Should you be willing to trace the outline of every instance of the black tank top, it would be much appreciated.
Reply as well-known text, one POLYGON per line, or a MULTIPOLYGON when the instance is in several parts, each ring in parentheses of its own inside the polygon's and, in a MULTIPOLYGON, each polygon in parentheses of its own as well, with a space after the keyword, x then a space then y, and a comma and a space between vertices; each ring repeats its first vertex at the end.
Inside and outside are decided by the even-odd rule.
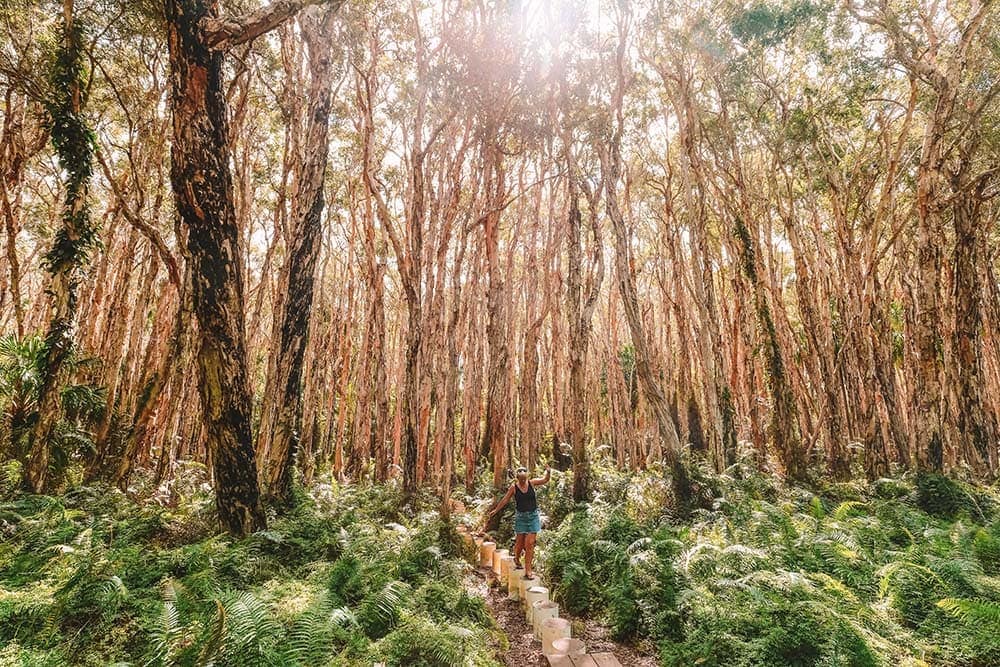
POLYGON ((537 510, 537 501, 535 491, 529 479, 528 486, 528 490, 523 493, 516 483, 514 485, 515 489, 514 496, 516 508, 517 512, 529 512, 537 510))

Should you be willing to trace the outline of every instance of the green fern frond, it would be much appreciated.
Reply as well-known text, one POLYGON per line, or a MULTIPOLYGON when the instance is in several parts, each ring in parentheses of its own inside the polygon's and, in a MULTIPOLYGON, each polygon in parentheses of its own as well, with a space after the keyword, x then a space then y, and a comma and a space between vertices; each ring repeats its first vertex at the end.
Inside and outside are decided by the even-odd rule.
POLYGON ((980 528, 976 532, 973 538, 972 546, 973 552, 985 571, 993 575, 1000 574, 1000 538, 985 530, 980 528))
POLYGON ((626 547, 625 553, 631 556, 632 555, 638 552, 642 552, 646 550, 652 545, 653 541, 651 537, 643 537, 634 541, 626 547))
POLYGON ((962 619, 967 622, 984 624, 990 626, 1000 633, 1000 603, 984 600, 972 599, 946 598, 938 601, 937 606, 949 614, 962 619))
POLYGON ((229 656, 261 656, 274 645, 280 630, 279 625, 267 604, 250 592, 242 592, 225 605, 227 630, 223 653, 229 656))
POLYGON ((358 625, 358 620, 356 615, 347 607, 339 607, 332 610, 329 617, 331 622, 339 627, 346 628, 354 627, 358 625))
POLYGON ((900 572, 907 569, 921 572, 943 586, 944 583, 937 574, 925 566, 907 561, 894 561, 879 569, 876 574, 879 576, 879 596, 884 597, 888 592, 893 578, 900 572))
POLYGON ((368 636, 374 638, 381 637, 393 627, 398 620, 399 612, 407 595, 411 590, 410 586, 404 582, 398 580, 387 583, 378 591, 368 596, 362 601, 358 614, 358 620, 368 636))
POLYGON ((180 615, 174 602, 168 599, 164 599, 163 606, 158 622, 151 632, 151 648, 148 659, 145 665, 150 666, 171 664, 174 648, 183 632, 180 622, 180 615))
POLYGON ((227 613, 225 608, 219 600, 214 600, 215 606, 215 612, 213 618, 201 640, 201 649, 196 660, 196 667, 210 667, 219 654, 227 639, 227 613))
POLYGON ((866 505, 866 503, 859 501, 849 500, 840 503, 834 511, 832 515, 833 518, 838 521, 842 521, 858 514, 862 513, 866 505))
POLYGON ((333 620, 327 597, 323 597, 297 619, 288 634, 288 642, 291 653, 300 665, 327 664, 340 641, 337 641, 345 634, 344 629, 333 620))

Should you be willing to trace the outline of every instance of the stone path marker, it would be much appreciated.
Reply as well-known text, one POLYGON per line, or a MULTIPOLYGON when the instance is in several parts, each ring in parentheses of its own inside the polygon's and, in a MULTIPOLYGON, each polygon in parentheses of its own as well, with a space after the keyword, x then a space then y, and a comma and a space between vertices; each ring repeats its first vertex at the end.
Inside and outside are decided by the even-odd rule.
POLYGON ((533 635, 523 635, 535 641, 541 641, 541 649, 550 667, 624 667, 613 653, 603 652, 587 654, 584 642, 571 636, 571 626, 569 621, 559 617, 559 604, 549 600, 549 589, 543 586, 537 573, 530 579, 524 578, 524 568, 516 568, 508 549, 498 549, 496 543, 478 535, 473 535, 468 527, 459 525, 458 530, 466 544, 475 546, 473 564, 479 566, 479 572, 488 578, 491 572, 502 587, 506 588, 509 598, 520 601, 527 619, 533 630, 533 635))
POLYGON ((526 621, 531 624, 533 620, 533 616, 534 606, 536 602, 546 601, 550 598, 548 588, 541 586, 533 586, 527 589, 525 604, 525 611, 526 621))
POLYGON ((573 657, 559 654, 548 656, 548 660, 550 667, 623 667, 621 663, 612 653, 603 652, 601 653, 588 654, 573 657))
POLYGON ((495 542, 489 541, 484 541, 480 548, 480 566, 488 567, 492 566, 493 556, 496 546, 495 542))

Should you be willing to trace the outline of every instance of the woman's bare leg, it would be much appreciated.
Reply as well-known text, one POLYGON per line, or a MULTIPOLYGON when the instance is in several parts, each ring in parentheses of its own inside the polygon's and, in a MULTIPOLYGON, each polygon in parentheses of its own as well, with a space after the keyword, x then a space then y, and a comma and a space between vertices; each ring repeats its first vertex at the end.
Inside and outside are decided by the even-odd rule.
POLYGON ((537 534, 533 533, 525 534, 524 546, 525 550, 525 577, 530 578, 533 574, 533 568, 532 570, 535 543, 537 534))
POLYGON ((514 550, 514 554, 515 566, 520 567, 522 562, 521 557, 522 553, 525 549, 525 534, 520 533, 516 535, 514 550))

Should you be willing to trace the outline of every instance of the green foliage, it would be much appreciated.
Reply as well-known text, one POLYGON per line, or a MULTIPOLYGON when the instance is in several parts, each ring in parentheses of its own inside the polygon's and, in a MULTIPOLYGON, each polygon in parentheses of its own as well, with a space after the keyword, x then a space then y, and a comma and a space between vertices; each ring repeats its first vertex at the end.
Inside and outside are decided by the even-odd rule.
POLYGON ((980 529, 975 532, 973 539, 972 546, 973 553, 985 572, 993 576, 1000 575, 1000 538, 995 534, 984 529, 980 529))
POLYGON ((644 537, 639 526, 625 514, 607 507, 582 508, 571 515, 548 541, 544 555, 546 572, 556 583, 554 595, 569 612, 577 614, 604 614, 614 636, 623 639, 651 635, 670 635, 676 628, 676 607, 677 584, 670 560, 679 544, 666 533, 658 532, 652 537, 644 537))
MULTIPOLYGON (((3 416, 0 432, 0 451, 8 451, 11 458, 24 461, 28 454, 28 440, 32 428, 39 418, 39 396, 42 386, 47 350, 44 339, 39 335, 18 336, 10 334, 0 337, 0 406, 3 416)), ((106 391, 91 384, 71 383, 59 387, 62 414, 49 445, 50 449, 50 477, 56 480, 60 480, 71 466, 93 450, 94 445, 92 431, 106 404, 106 391)), ((70 347, 62 364, 70 372, 82 369, 93 363, 92 359, 79 355, 77 349, 70 347)), ((0 485, 0 494, 6 489, 12 491, 16 484, 4 480, 0 485)))
POLYGON ((918 507, 929 514, 942 519, 953 519, 960 514, 964 514, 975 517, 981 520, 983 516, 985 499, 977 499, 973 490, 961 482, 952 479, 938 473, 922 473, 916 476, 915 500, 918 507))
MULTIPOLYGON (((98 227, 92 223, 86 200, 88 186, 93 170, 95 139, 83 113, 87 83, 84 63, 86 58, 85 27, 78 18, 70 27, 63 26, 63 33, 50 70, 50 94, 46 106, 51 122, 51 138, 62 168, 66 175, 63 223, 57 231, 52 246, 45 256, 45 265, 54 273, 77 271, 87 260, 90 251, 98 246, 98 227)), ((51 339, 46 346, 52 347, 51 339)))
POLYGON ((440 624, 417 618, 410 618, 380 643, 379 655, 385 659, 388 665, 403 667, 450 667, 463 664, 467 654, 467 642, 475 635, 468 629, 440 624))
POLYGON ((773 46, 785 41, 798 26, 820 13, 820 6, 806 0, 798 0, 785 7, 759 2, 737 14, 730 22, 730 29, 735 37, 745 43, 755 43, 765 46, 773 46))
POLYGON ((938 601, 937 606, 947 612, 964 620, 988 625, 996 632, 1000 632, 1000 603, 989 601, 946 598, 938 601))
MULTIPOLYGON (((698 482, 717 496, 708 508, 692 512, 691 522, 679 526, 662 513, 635 514, 622 505, 603 502, 600 487, 595 502, 580 507, 547 537, 543 561, 555 595, 568 611, 603 618, 616 637, 650 641, 657 644, 663 665, 866 665, 924 664, 988 665, 1000 661, 998 550, 998 523, 978 524, 992 519, 994 492, 941 478, 862 481, 829 485, 813 490, 775 485, 774 480, 745 467, 717 477, 695 467, 698 482)), ((624 495, 615 481, 606 496, 617 501, 649 488, 655 472, 629 477, 624 495)))
MULTIPOLYGON (((103 665, 121 662, 151 665, 271 665, 368 664, 381 660, 397 665, 495 664, 491 648, 492 623, 482 601, 463 592, 460 564, 448 558, 437 537, 446 533, 437 518, 388 510, 385 490, 320 484, 287 515, 271 522, 270 529, 237 541, 191 525, 193 521, 211 524, 211 514, 181 514, 158 507, 138 507, 113 488, 78 488, 60 497, 25 496, 0 504, 0 527, 7 531, 0 543, 0 646, 0 664, 103 665)), ((199 505, 182 501, 183 512, 194 512, 199 505)))

